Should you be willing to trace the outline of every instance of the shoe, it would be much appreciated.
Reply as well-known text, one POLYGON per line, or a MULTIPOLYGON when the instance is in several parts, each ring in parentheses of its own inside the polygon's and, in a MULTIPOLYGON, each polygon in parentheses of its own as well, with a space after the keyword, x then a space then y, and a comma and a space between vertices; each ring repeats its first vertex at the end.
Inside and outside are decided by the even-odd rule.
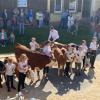
POLYGON ((88 71, 85 69, 83 69, 83 71, 88 71))
POLYGON ((9 90, 8 88, 8 92, 11 92, 10 88, 9 90))
POLYGON ((18 92, 18 95, 21 96, 24 94, 22 92, 18 92))
POLYGON ((65 74, 63 75, 67 77, 70 78, 70 75, 68 74, 65 74))
POLYGON ((96 67, 92 66, 94 67, 90 67, 94 69, 96 67))
POLYGON ((17 89, 15 87, 10 87, 15 90, 17 89))
POLYGON ((71 76, 67 75, 68 78, 71 78, 69 77, 71 76))

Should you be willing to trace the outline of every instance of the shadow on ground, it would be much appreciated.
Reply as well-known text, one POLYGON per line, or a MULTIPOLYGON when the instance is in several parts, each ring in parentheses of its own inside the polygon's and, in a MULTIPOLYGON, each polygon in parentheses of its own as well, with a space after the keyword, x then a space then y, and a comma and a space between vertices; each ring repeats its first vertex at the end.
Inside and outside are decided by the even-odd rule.
MULTIPOLYGON (((95 73, 93 69, 89 68, 89 71, 88 69, 87 73, 82 72, 81 76, 76 76, 73 74, 70 79, 64 76, 62 76, 58 77, 57 74, 57 68, 54 68, 50 69, 50 71, 48 75, 48 79, 43 79, 39 81, 37 81, 32 85, 26 85, 26 88, 28 91, 29 92, 24 94, 26 98, 36 98, 40 100, 47 100, 48 96, 52 93, 52 88, 50 85, 51 83, 55 89, 56 87, 57 92, 55 93, 58 95, 62 95, 67 93, 71 90, 77 91, 81 90, 81 87, 85 88, 83 87, 87 86, 86 87, 93 83, 92 80, 94 77, 95 79, 95 74, 94 76, 95 73), (43 89, 47 87, 48 87, 51 89, 50 91, 46 91, 43 89), (84 82, 87 81, 86 83, 84 82)), ((10 93, 7 92, 5 84, 3 84, 3 88, 1 89, 0 87, 0 98, 1 100, 5 100, 5 99, 7 96, 8 94, 10 97, 14 97, 16 95, 17 91, 17 90, 10 91, 12 92, 10 93)), ((17 84, 18 84, 16 80, 14 83, 17 88, 17 84)))
POLYGON ((57 75, 57 69, 55 68, 53 69, 51 69, 50 72, 49 77, 48 75, 49 80, 57 90, 58 92, 55 94, 61 95, 65 94, 72 89, 76 91, 80 90, 80 88, 82 85, 83 82, 84 84, 84 80, 88 81, 88 83, 92 83, 92 78, 94 78, 94 74, 95 74, 93 69, 89 68, 88 73, 87 74, 83 72, 82 72, 80 76, 74 76, 76 75, 71 76, 71 78, 70 79, 64 76, 62 77, 63 76, 59 77, 57 75))

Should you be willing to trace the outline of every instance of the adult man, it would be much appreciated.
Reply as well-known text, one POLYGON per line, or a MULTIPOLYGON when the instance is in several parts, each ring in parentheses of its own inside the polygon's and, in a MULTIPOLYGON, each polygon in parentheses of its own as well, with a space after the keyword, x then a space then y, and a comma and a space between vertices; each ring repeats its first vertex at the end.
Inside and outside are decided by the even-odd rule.
POLYGON ((20 14, 18 18, 20 19, 18 19, 19 21, 19 33, 20 35, 24 35, 24 20, 25 22, 24 12, 22 8, 20 14))
POLYGON ((3 28, 5 28, 6 30, 7 26, 8 14, 6 9, 4 9, 4 11, 2 15, 3 21, 3 28))
POLYGON ((51 41, 49 40, 53 41, 53 42, 58 40, 59 39, 59 35, 57 30, 55 30, 53 26, 51 26, 50 31, 49 38, 48 36, 48 41, 51 41))
POLYGON ((67 22, 68 30, 66 31, 70 32, 72 27, 74 24, 74 19, 72 15, 70 13, 70 16, 68 16, 68 24, 67 22))

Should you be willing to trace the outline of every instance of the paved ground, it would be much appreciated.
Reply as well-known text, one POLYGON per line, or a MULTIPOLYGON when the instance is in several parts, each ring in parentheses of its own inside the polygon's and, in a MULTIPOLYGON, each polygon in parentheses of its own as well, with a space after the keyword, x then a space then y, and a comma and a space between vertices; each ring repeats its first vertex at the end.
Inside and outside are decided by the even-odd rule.
MULTIPOLYGON (((87 72, 83 73, 82 74, 80 77, 76 77, 73 75, 72 74, 71 79, 69 79, 65 77, 58 77, 57 74, 57 68, 55 67, 50 70, 49 76, 48 80, 46 79, 39 81, 36 82, 32 85, 29 85, 30 80, 28 78, 26 81, 26 88, 28 91, 28 93, 24 93, 25 99, 26 100, 30 100, 30 98, 36 98, 38 100, 100 100, 100 55, 98 55, 97 58, 95 65, 96 66, 95 70, 88 69, 87 72)), ((3 87, 4 88, 0 89, 0 98, 1 100, 5 100, 5 99, 8 95, 12 98, 16 96, 15 95, 18 93, 14 90, 12 90, 11 93, 8 93, 6 89, 5 82, 3 82, 3 87)), ((15 79, 15 86, 17 86, 17 79, 15 79)), ((35 81, 37 80, 36 74, 35 76, 35 81)), ((42 70, 41 72, 41 80, 42 78, 42 70)), ((1 55, 2 57, 5 55, 1 55)), ((9 55, 12 56, 14 55, 9 55)), ((13 100, 15 100, 14 98, 13 100)))

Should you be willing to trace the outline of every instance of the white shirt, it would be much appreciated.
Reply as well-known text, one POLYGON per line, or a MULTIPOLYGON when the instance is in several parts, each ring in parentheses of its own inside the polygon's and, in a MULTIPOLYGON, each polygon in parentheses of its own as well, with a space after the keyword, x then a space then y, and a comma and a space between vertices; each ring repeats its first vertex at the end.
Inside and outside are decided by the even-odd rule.
POLYGON ((68 19, 68 26, 72 26, 74 24, 74 20, 73 16, 69 16, 68 19))
POLYGON ((1 33, 1 39, 5 40, 4 39, 4 34, 6 33, 1 33))
POLYGON ((19 70, 19 72, 24 73, 26 73, 25 67, 27 67, 27 61, 23 62, 19 62, 18 64, 19 70))
POLYGON ((72 62, 74 60, 72 58, 74 57, 74 53, 71 51, 66 51, 66 55, 68 59, 67 58, 67 62, 72 62))
POLYGON ((77 58, 76 62, 78 63, 82 63, 84 54, 83 51, 79 51, 79 49, 76 53, 76 60, 77 58))
POLYGON ((81 45, 82 47, 83 55, 85 56, 87 52, 88 49, 86 45, 81 45))
POLYGON ((51 57, 51 47, 46 45, 46 46, 43 47, 43 54, 44 52, 47 56, 51 57))
POLYGON ((12 63, 7 63, 5 66, 6 70, 5 74, 11 76, 13 75, 16 65, 12 63))
POLYGON ((44 17, 43 13, 39 13, 39 20, 43 21, 44 17))
POLYGON ((55 30, 50 31, 50 33, 48 39, 49 41, 52 37, 53 41, 57 41, 55 40, 59 39, 59 35, 57 30, 53 29, 55 30))
POLYGON ((97 50, 97 43, 95 42, 91 42, 90 45, 90 49, 93 50, 97 50))
POLYGON ((35 42, 30 42, 29 44, 31 48, 32 51, 35 51, 37 47, 37 43, 35 42))
POLYGON ((6 20, 8 16, 7 13, 8 12, 5 12, 6 20))

